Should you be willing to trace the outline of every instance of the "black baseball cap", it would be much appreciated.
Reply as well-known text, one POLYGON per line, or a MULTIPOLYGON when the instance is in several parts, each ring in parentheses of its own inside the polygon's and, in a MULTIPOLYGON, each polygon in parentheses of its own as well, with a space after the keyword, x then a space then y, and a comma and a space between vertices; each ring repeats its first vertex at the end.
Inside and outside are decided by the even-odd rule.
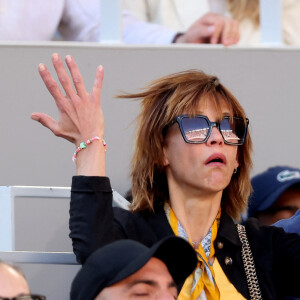
POLYGON ((153 257, 160 259, 167 267, 174 281, 178 285, 183 284, 185 280, 193 271, 196 267, 197 263, 196 253, 190 244, 182 238, 172 236, 159 241, 150 248, 136 241, 126 239, 113 242, 95 251, 86 261, 75 277, 72 283, 70 296, 71 300, 94 300, 97 295, 105 288, 110 286, 128 277, 136 272, 140 269, 153 257))
POLYGON ((300 169, 287 166, 275 166, 268 169, 264 172, 257 175, 252 178, 251 183, 252 183, 253 191, 249 199, 248 217, 253 217, 259 212, 265 211, 271 207, 281 195, 285 191, 292 186, 300 183, 300 169))

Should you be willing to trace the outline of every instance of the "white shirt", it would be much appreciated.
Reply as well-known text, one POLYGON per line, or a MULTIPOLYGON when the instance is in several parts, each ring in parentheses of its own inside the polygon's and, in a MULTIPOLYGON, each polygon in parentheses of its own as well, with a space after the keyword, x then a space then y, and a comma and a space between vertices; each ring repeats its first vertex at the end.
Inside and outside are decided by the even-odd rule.
POLYGON ((51 40, 56 32, 58 30, 64 40, 73 41, 100 41, 100 0, 0 0, 0 40, 51 40))

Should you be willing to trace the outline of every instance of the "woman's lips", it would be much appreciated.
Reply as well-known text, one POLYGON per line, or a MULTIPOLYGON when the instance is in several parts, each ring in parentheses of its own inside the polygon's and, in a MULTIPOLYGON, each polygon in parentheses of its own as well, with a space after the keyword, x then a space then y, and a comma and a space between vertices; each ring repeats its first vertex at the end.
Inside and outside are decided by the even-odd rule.
POLYGON ((221 153, 215 153, 213 154, 207 158, 206 162, 205 160, 205 165, 225 165, 226 163, 226 157, 221 153))

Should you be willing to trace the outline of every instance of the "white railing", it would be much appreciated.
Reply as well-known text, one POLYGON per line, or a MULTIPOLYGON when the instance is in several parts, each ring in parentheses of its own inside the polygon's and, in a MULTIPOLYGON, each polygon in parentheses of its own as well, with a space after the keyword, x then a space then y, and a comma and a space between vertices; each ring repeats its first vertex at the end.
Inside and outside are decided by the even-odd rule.
POLYGON ((0 251, 0 259, 7 262, 19 263, 42 264, 54 264, 73 265, 77 265, 76 257, 75 257, 74 253, 70 252, 48 252, 26 251, 0 251))
POLYGON ((269 46, 277 46, 282 44, 282 7, 281 0, 260 0, 260 17, 261 39, 261 44, 269 46))
MULTIPOLYGON (((0 226, 1 230, 0 239, 0 251, 33 250, 46 250, 40 252, 50 252, 46 249, 49 247, 48 243, 51 244, 51 251, 56 250, 60 251, 62 246, 63 250, 71 249, 71 241, 68 236, 69 228, 68 229, 70 192, 70 187, 53 187, 31 186, 0 186, 0 226), (26 249, 23 247, 26 243, 26 249)), ((126 199, 121 196, 117 191, 113 190, 113 206, 128 209, 129 203, 126 199)))
POLYGON ((122 30, 121 7, 121 0, 102 0, 101 3, 101 43, 121 43, 122 39, 122 30))

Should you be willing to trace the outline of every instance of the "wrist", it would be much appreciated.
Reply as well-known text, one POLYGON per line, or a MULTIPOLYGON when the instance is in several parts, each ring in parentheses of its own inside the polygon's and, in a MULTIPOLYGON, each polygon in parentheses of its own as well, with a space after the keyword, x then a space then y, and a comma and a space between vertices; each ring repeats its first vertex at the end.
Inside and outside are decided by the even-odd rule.
POLYGON ((185 43, 184 37, 184 33, 180 32, 178 32, 174 37, 172 41, 172 43, 185 43))
POLYGON ((103 147, 105 152, 106 152, 107 149, 107 145, 104 139, 97 136, 95 136, 91 138, 86 140, 87 141, 80 142, 79 146, 78 147, 77 146, 72 158, 73 162, 75 162, 77 158, 78 153, 81 151, 86 149, 91 143, 95 141, 102 142, 103 147))
POLYGON ((103 146, 101 141, 96 141, 92 143, 89 146, 83 150, 79 152, 77 158, 75 162, 76 166, 77 175, 92 176, 105 176, 106 173, 105 168, 105 160, 106 152, 104 146, 103 146))

